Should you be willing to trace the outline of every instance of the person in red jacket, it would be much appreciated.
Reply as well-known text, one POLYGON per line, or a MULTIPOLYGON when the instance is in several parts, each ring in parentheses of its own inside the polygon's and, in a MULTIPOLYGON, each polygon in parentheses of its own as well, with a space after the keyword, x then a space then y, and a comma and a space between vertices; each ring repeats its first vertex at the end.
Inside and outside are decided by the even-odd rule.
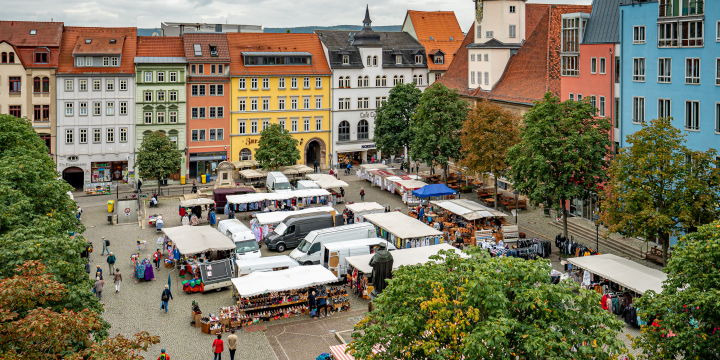
POLYGON ((218 338, 213 341, 212 348, 214 352, 214 360, 221 360, 221 356, 224 349, 224 345, 222 340, 221 338, 222 334, 218 332, 217 337, 218 338))
POLYGON ((156 269, 159 269, 160 264, 162 259, 162 255, 159 249, 153 254, 153 262, 155 263, 156 269))
POLYGON ((170 358, 168 354, 167 356, 165 349, 163 349, 162 348, 161 353, 157 360, 170 360, 170 358))

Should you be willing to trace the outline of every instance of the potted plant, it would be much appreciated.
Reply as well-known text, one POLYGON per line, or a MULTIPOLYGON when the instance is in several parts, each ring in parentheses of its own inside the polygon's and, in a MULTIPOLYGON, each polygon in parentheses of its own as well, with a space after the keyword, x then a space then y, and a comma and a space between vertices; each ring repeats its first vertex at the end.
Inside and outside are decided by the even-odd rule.
POLYGON ((463 193, 471 193, 473 189, 472 186, 466 185, 468 186, 462 186, 461 191, 463 193))

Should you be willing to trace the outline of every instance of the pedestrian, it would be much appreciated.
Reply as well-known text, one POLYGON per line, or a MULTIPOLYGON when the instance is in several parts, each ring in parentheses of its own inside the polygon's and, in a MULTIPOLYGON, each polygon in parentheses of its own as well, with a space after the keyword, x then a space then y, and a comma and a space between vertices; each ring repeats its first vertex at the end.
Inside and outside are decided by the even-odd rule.
POLYGON ((400 170, 400 171, 404 171, 404 163, 405 162, 401 163, 400 170))
POLYGON ((197 193, 197 187, 196 182, 197 181, 193 180, 191 193, 197 193))
POLYGON ((382 161, 382 165, 386 165, 386 161, 384 158, 382 161))
POLYGON ((156 269, 158 269, 159 271, 159 267, 162 257, 162 255, 159 249, 153 254, 153 261, 155 264, 156 269))
POLYGON ((320 315, 320 311, 323 310, 324 310, 324 317, 327 317, 327 306, 326 299, 324 298, 320 298, 317 302, 317 316, 319 319, 320 315))
POLYGON ((214 354, 214 360, 221 360, 221 356, 223 351, 224 346, 221 337, 222 337, 222 333, 217 333, 217 338, 213 341, 212 346, 212 347, 214 354))
POLYGON ((314 290, 308 295, 309 308, 311 312, 311 318, 316 318, 318 314, 317 315, 316 304, 316 299, 315 292, 314 290), (314 316, 313 314, 314 311, 314 316))
POLYGON ((157 360, 170 360, 170 359, 169 355, 166 354, 166 350, 165 349, 161 349, 161 353, 157 360))
POLYGON ((116 261, 116 258, 112 252, 110 252, 110 255, 106 258, 109 268, 109 274, 114 274, 115 265, 116 261))
POLYGON ((110 254, 110 252, 108 248, 110 244, 108 240, 104 237, 102 237, 102 240, 101 240, 103 248, 101 255, 104 255, 106 251, 110 254))
POLYGON ((95 294, 98 299, 101 300, 102 296, 102 292, 104 283, 100 277, 96 277, 96 281, 94 285, 95 294))
POLYGON ((137 193, 140 193, 141 191, 141 189, 142 183, 140 179, 138 179, 137 188, 137 193))
POLYGON ((168 311, 168 301, 170 300, 174 300, 168 285, 165 285, 165 288, 161 296, 161 309, 164 309, 167 314, 168 311))
POLYGON ((343 187, 340 187, 340 190, 341 196, 343 199, 344 202, 345 191, 343 187))
POLYGON ((119 268, 117 268, 116 271, 113 276, 114 276, 114 282, 116 290, 116 293, 119 292, 120 283, 122 282, 122 275, 119 268))
POLYGON ((314 162, 314 172, 316 173, 318 172, 319 164, 319 163, 316 159, 314 162))
POLYGON ((228 336, 227 341, 228 348, 230 356, 230 360, 234 360, 235 353, 237 345, 238 338, 235 334, 235 329, 231 329, 231 335, 228 336))
POLYGON ((97 265, 96 272, 96 277, 98 277, 99 276, 102 280, 103 278, 102 274, 102 270, 100 266, 100 265, 97 265))
POLYGON ((361 199, 361 201, 365 201, 364 200, 365 193, 364 188, 361 187, 360 193, 361 199))

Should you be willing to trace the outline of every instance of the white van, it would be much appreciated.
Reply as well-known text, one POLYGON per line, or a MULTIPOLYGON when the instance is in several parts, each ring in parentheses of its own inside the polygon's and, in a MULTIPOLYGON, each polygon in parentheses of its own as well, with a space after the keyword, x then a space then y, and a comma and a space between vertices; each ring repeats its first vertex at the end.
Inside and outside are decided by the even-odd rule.
POLYGON ((286 255, 282 255, 278 256, 272 256, 253 259, 249 259, 241 261, 237 261, 235 264, 237 277, 241 277, 257 271, 266 272, 286 269, 295 267, 300 265, 294 260, 286 255))
POLYGON ((231 239, 236 244, 236 256, 237 260, 241 260, 257 258, 261 258, 261 253, 256 239, 252 231, 238 219, 219 220, 217 230, 231 239))
POLYGON ((391 242, 381 238, 369 238, 367 239, 353 240, 324 244, 322 249, 323 259, 321 264, 335 274, 339 280, 344 280, 348 267, 345 258, 350 256, 367 255, 375 252, 379 247, 379 243, 385 243, 389 252, 397 249, 391 242))
POLYGON ((315 181, 309 180, 298 180, 297 183, 296 190, 315 189, 320 189, 320 186, 315 183, 315 181))
POLYGON ((268 172, 266 180, 266 187, 269 192, 287 192, 292 190, 290 182, 286 176, 281 172, 268 172))
POLYGON ((376 231, 373 224, 366 222, 335 227, 311 231, 289 255, 291 257, 303 265, 320 264, 322 255, 321 246, 326 244, 351 240, 373 238, 377 237, 376 231))

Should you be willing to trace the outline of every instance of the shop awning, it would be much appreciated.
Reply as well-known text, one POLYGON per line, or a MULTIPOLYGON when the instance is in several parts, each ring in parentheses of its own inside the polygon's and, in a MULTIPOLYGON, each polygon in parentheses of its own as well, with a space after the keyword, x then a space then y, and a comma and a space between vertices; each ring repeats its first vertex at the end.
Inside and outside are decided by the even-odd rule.
MULTIPOLYGON (((468 256, 462 253, 457 249, 446 243, 443 244, 391 251, 393 258, 393 270, 397 270, 401 266, 407 266, 411 265, 424 264, 432 260, 429 257, 436 254, 441 250, 454 250, 460 254, 464 258, 468 258, 468 256)), ((372 273, 372 267, 368 264, 374 255, 375 254, 369 254, 357 256, 346 257, 346 262, 364 273, 372 273)))
POLYGON ((243 170, 239 171, 239 173, 242 177, 247 179, 252 178, 261 178, 266 176, 266 175, 256 170, 249 169, 247 170, 243 170))
POLYGON ((210 205, 215 203, 216 202, 212 199, 206 198, 195 198, 197 199, 182 200, 180 204, 183 207, 189 207, 205 205, 210 205))
POLYGON ((162 230, 168 237, 182 254, 195 254, 210 251, 225 250, 236 249, 235 245, 231 239, 210 226, 193 226, 185 225, 176 227, 164 228, 162 230))
POLYGON ((420 189, 413 191, 414 196, 422 198, 444 196, 451 195, 455 195, 456 191, 450 188, 444 184, 431 184, 425 186, 420 189))
POLYGON ((256 202, 264 200, 281 200, 295 198, 300 198, 320 196, 325 196, 330 194, 327 190, 321 189, 307 189, 303 190, 297 190, 279 193, 255 193, 239 195, 231 195, 227 196, 227 200, 229 203, 238 204, 256 202))
POLYGON ((258 165, 258 162, 255 160, 246 160, 242 161, 234 161, 230 163, 237 169, 241 169, 253 167, 258 165))
POLYGON ((328 206, 321 207, 314 207, 306 209, 295 211, 278 211, 266 213, 258 213, 254 216, 257 218, 259 224, 263 225, 268 224, 276 224, 281 222, 290 216, 295 215, 317 212, 336 212, 335 208, 328 206))
POLYGON ((662 284, 667 278, 667 274, 662 272, 637 263, 631 260, 623 258, 610 254, 598 255, 572 258, 568 258, 568 262, 578 267, 600 276, 638 293, 643 294, 649 290, 653 290, 657 293, 662 292, 662 284))
POLYGON ((379 204, 375 202, 362 202, 364 203, 359 203, 347 204, 346 207, 347 208, 354 213, 360 213, 368 211, 374 211, 385 210, 385 208, 379 204))
POLYGON ((504 213, 482 205, 473 201, 462 199, 457 199, 453 200, 443 200, 431 201, 431 203, 449 211, 455 214, 463 217, 468 220, 474 220, 489 217, 504 217, 509 215, 504 213))
POLYGON ((254 272, 242 277, 232 279, 233 284, 237 290, 240 297, 248 297, 265 293, 300 289, 318 285, 336 282, 338 281, 337 276, 321 265, 312 265, 308 266, 300 266, 288 269, 269 272, 254 272))
POLYGON ((429 236, 443 235, 442 233, 418 220, 400 212, 391 212, 387 213, 369 214, 364 215, 365 220, 383 229, 401 239, 411 239, 429 236))

